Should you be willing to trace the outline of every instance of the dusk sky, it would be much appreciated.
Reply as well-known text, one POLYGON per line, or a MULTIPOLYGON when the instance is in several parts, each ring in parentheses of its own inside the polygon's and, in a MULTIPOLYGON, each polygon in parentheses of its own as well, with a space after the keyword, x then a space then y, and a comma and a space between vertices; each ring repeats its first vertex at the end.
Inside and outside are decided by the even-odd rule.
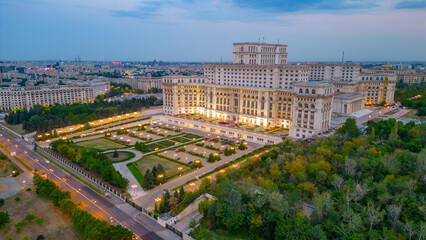
POLYGON ((73 60, 78 54, 83 60, 145 61, 154 59, 166 61, 221 61, 232 61, 232 42, 256 42, 260 39, 268 43, 283 43, 288 45, 288 61, 339 61, 344 50, 345 60, 360 61, 399 61, 426 60, 426 0, 389 0, 381 1, 359 0, 211 0, 207 1, 189 0, 6 0, 0 0, 0 60, 73 60))

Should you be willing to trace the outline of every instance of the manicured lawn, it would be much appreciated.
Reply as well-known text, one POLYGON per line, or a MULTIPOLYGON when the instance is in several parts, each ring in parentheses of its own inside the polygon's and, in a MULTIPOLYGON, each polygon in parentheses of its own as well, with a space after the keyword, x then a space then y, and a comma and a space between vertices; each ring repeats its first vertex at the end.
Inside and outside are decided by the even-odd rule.
POLYGON ((161 149, 166 147, 164 146, 159 143, 153 143, 151 144, 150 144, 145 145, 153 151, 155 151, 156 148, 159 148, 156 150, 161 149))
POLYGON ((102 150, 106 150, 122 148, 126 147, 127 146, 102 138, 97 138, 99 139, 94 139, 86 141, 78 142, 76 145, 84 147, 94 148, 95 149, 102 150))
POLYGON ((147 155, 149 156, 145 156, 140 160, 138 160, 135 164, 140 172, 140 173, 144 174, 147 168, 151 170, 154 165, 157 166, 155 165, 161 164, 164 168, 166 171, 166 176, 169 178, 179 174, 178 166, 179 167, 183 167, 182 171, 184 172, 190 169, 189 167, 176 163, 160 157, 153 155, 147 155))
POLYGON ((182 143, 183 143, 187 142, 192 141, 186 138, 180 137, 175 137, 177 138, 172 138, 172 140, 182 143))
POLYGON ((136 179, 140 185, 141 186, 143 186, 143 178, 144 180, 143 176, 136 166, 136 163, 132 162, 133 163, 128 163, 126 166, 128 167, 130 171, 136 179))
POLYGON ((165 141, 157 142, 160 144, 166 147, 174 146, 175 144, 175 142, 174 141, 166 140, 165 141))
POLYGON ((189 133, 183 136, 186 138, 188 138, 192 140, 194 138, 198 139, 199 138, 203 138, 201 136, 189 133))
POLYGON ((135 155, 135 154, 131 152, 126 152, 118 151, 118 157, 114 158, 114 156, 113 158, 114 152, 107 153, 106 156, 113 162, 121 161, 125 161, 130 159, 136 156, 135 155))

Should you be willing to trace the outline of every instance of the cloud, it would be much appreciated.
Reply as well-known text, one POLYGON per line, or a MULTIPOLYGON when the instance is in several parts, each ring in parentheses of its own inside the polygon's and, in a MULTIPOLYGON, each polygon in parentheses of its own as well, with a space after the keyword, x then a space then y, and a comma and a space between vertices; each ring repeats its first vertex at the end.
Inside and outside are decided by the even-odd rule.
POLYGON ((372 8, 378 6, 377 1, 363 0, 235 0, 235 4, 240 7, 243 8, 264 9, 270 11, 282 13, 289 12, 294 12, 307 10, 312 11, 335 10, 367 9, 372 8))
POLYGON ((403 1, 396 4, 394 8, 397 9, 421 9, 426 8, 426 0, 420 0, 416 1, 403 1))

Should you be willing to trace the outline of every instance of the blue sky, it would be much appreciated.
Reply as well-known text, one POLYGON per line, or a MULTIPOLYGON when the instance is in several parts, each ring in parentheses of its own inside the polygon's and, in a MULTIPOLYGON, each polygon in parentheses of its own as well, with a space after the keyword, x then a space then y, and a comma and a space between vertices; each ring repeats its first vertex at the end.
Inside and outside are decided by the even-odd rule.
POLYGON ((289 61, 339 61, 344 50, 346 60, 359 61, 378 60, 397 61, 426 60, 426 0, 386 0, 382 1, 362 0, 186 0, 0 0, 0 60, 38 60, 73 59, 78 55, 84 60, 142 61, 146 60, 183 61, 232 61, 232 42, 257 41, 264 38, 265 42, 272 43, 280 42, 288 45, 289 61))

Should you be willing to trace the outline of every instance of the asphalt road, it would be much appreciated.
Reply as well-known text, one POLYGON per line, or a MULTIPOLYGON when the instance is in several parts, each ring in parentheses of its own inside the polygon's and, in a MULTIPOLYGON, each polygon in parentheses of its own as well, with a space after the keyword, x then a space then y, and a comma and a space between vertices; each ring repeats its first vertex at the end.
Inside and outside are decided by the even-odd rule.
MULTIPOLYGON (((7 149, 12 152, 16 152, 16 156, 32 168, 48 174, 48 178, 56 183, 63 190, 70 191, 73 199, 83 203, 83 209, 87 210, 100 219, 105 220, 114 224, 119 224, 131 230, 135 235, 141 239, 162 239, 153 231, 159 231, 159 227, 162 228, 159 224, 147 217, 143 219, 144 225, 134 219, 115 205, 111 200, 101 196, 97 193, 73 177, 67 178, 68 174, 64 171, 55 165, 46 161, 46 160, 35 152, 27 148, 28 143, 21 139, 14 139, 0 130, 0 143, 7 149)), ((179 237, 175 235, 176 239, 179 237)))

